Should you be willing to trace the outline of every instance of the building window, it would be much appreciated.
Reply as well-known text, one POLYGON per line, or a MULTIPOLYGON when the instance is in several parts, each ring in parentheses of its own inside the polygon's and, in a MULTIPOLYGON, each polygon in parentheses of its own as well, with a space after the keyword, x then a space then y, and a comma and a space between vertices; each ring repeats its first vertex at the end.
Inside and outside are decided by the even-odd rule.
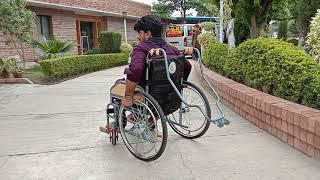
POLYGON ((48 16, 37 15, 37 20, 36 20, 38 36, 45 37, 47 39, 52 36, 51 23, 51 18, 52 17, 48 16))

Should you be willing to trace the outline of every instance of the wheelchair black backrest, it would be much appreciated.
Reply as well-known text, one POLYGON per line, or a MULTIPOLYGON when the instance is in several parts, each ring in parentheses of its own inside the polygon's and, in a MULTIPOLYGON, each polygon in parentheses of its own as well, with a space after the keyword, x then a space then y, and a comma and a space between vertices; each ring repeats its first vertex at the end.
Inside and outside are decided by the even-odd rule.
MULTIPOLYGON (((145 82, 148 87, 149 91, 148 93, 152 95, 161 107, 165 115, 170 114, 180 108, 181 100, 168 80, 166 72, 165 61, 163 57, 159 58, 151 58, 148 62, 146 67, 149 67, 147 68, 149 79, 145 82)), ((182 88, 184 65, 185 58, 184 55, 179 55, 181 56, 168 57, 169 72, 171 79, 174 83, 178 90, 181 92, 182 88)))

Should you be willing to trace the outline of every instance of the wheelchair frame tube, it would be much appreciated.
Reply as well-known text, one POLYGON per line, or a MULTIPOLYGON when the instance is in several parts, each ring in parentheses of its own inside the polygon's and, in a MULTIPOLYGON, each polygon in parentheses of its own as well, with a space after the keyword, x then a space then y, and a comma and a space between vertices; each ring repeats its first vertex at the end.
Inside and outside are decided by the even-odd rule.
POLYGON ((224 120, 223 121, 223 125, 225 122, 224 123, 225 116, 219 104, 220 99, 218 95, 214 90, 210 84, 205 78, 203 75, 202 64, 201 58, 199 50, 195 48, 199 56, 199 61, 201 69, 201 74, 202 76, 205 80, 208 85, 209 83, 209 88, 213 91, 217 98, 216 105, 217 105, 219 110, 221 114, 221 115, 219 118, 215 119, 210 119, 203 111, 198 105, 192 105, 185 102, 182 96, 171 79, 170 76, 168 68, 168 61, 166 52, 161 48, 159 48, 162 52, 164 56, 165 61, 166 73, 168 79, 170 83, 179 97, 183 103, 190 107, 195 107, 199 109, 206 119, 218 125, 218 121, 224 120))

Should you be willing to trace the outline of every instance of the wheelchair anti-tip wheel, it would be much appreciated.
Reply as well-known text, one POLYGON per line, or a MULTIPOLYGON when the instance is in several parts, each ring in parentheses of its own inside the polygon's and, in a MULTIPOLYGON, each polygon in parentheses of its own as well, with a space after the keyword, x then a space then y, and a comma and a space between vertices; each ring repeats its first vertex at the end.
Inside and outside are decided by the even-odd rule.
MULTIPOLYGON (((200 137, 206 133, 210 125, 210 120, 206 119, 200 110, 196 107, 189 107, 182 103, 179 109, 173 113, 167 116, 171 121, 176 123, 169 122, 169 124, 175 132, 183 137, 187 138, 192 139, 200 137)), ((184 82, 183 85, 182 94, 183 98, 188 104, 201 106, 200 107, 209 118, 211 118, 211 111, 210 106, 208 100, 202 90, 194 84, 190 82, 184 82)))
POLYGON ((165 149, 167 141, 167 128, 164 114, 160 106, 152 96, 140 90, 134 97, 134 105, 128 108, 120 107, 119 114, 119 125, 122 138, 124 143, 132 155, 144 161, 150 161, 158 159, 161 156, 165 149))

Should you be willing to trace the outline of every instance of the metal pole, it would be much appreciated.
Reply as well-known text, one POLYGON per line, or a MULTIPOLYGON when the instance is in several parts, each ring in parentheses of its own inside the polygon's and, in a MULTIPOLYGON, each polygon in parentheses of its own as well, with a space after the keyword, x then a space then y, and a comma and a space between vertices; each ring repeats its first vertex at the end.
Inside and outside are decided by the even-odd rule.
POLYGON ((124 25, 125 37, 125 41, 127 44, 127 33, 126 22, 126 18, 124 16, 124 25))
POLYGON ((220 42, 223 43, 223 0, 220 0, 220 42))
POLYGON ((124 21, 123 19, 124 25, 124 27, 125 39, 126 44, 128 42, 127 39, 127 33, 126 20, 127 12, 125 11, 124 10, 123 15, 124 21))

